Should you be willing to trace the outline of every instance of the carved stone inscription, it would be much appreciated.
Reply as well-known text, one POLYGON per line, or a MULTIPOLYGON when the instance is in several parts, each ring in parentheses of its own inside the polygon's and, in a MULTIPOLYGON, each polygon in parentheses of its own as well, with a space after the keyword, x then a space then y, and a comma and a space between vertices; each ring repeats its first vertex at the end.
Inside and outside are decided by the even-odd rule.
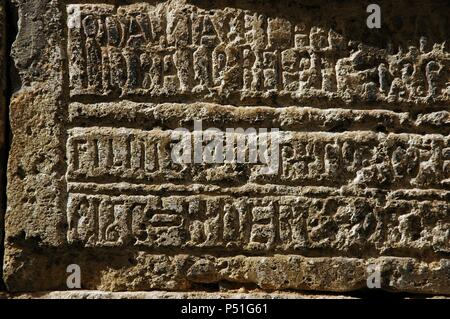
POLYGON ((380 269, 382 289, 417 293, 450 294, 450 63, 448 21, 441 13, 450 11, 448 1, 426 2, 402 20, 396 16, 395 5, 407 11, 413 1, 382 2, 384 30, 357 31, 366 27, 365 9, 344 9, 349 2, 358 7, 361 1, 311 1, 318 6, 301 1, 205 1, 201 0, 109 1, 17 0, 20 20, 18 34, 12 52, 22 86, 11 99, 12 143, 8 166, 8 209, 5 220, 5 243, 4 280, 9 290, 66 290, 67 266, 76 263, 82 270, 82 289, 133 290, 202 290, 217 286, 222 290, 256 287, 269 290, 296 289, 340 292, 367 288, 368 269, 380 269), (437 18, 428 24, 422 18, 432 13, 437 18))
MULTIPOLYGON (((84 4, 67 6, 69 77, 71 99, 66 145, 67 169, 67 242, 89 248, 121 247, 152 250, 162 253, 176 250, 204 254, 284 254, 357 257, 390 255, 419 258, 423 254, 441 256, 450 250, 450 156, 448 103, 450 99, 450 56, 443 43, 430 44, 425 36, 407 49, 377 48, 355 42, 332 29, 243 9, 227 8, 208 9, 175 2, 153 4, 141 3, 123 6, 84 4), (187 164, 173 161, 174 133, 179 127, 186 128, 188 149, 195 149, 198 137, 191 124, 198 119, 205 121, 207 128, 276 127, 282 131, 276 134, 279 151, 271 174, 261 174, 262 163, 194 162, 192 153, 187 164), (274 108, 272 99, 280 99, 286 104, 274 108), (340 102, 334 108, 319 101, 340 102), (347 104, 356 102, 356 110, 350 111, 347 104)), ((251 143, 227 145, 232 153, 251 154, 251 143)), ((200 269, 215 269, 216 264, 204 261, 200 269)), ((200 140, 200 146, 206 146, 210 141, 200 140)))
POLYGON ((158 248, 188 248, 206 252, 209 247, 234 252, 250 251, 255 252, 275 251, 280 252, 303 252, 308 250, 323 249, 339 252, 357 251, 359 255, 374 250, 381 253, 398 249, 409 249, 424 252, 428 250, 450 253, 450 244, 448 240, 448 230, 450 226, 449 210, 446 202, 413 201, 395 200, 385 204, 377 200, 369 200, 362 198, 331 197, 327 199, 314 199, 298 196, 266 197, 262 198, 219 196, 173 196, 169 197, 151 196, 118 196, 71 194, 68 201, 69 242, 80 242, 87 246, 148 246, 158 248))
MULTIPOLYGON (((108 181, 113 182, 126 181, 137 183, 181 182, 186 181, 209 183, 232 182, 235 187, 250 182, 255 182, 302 186, 332 185, 338 187, 348 185, 394 189, 400 188, 448 189, 450 182, 450 138, 437 135, 387 134, 368 132, 326 133, 313 133, 285 132, 280 139, 280 152, 272 174, 261 174, 261 163, 251 163, 238 165, 234 163, 190 164, 177 164, 172 161, 171 152, 174 142, 171 137, 172 131, 163 131, 159 130, 145 131, 135 129, 90 127, 70 129, 67 145, 68 159, 68 168, 67 177, 69 181, 108 181)), ((238 152, 237 138, 233 138, 231 148, 234 152, 238 152)), ((196 141, 193 134, 189 141, 189 149, 194 149, 196 141)), ((248 156, 250 146, 247 140, 242 149, 248 156)))
POLYGON ((450 54, 444 49, 445 43, 431 45, 425 36, 406 50, 378 49, 358 44, 333 30, 317 26, 308 26, 300 21, 292 21, 279 17, 268 17, 255 11, 230 8, 206 10, 190 5, 139 4, 117 7, 106 5, 71 5, 67 7, 69 36, 70 83, 72 96, 83 95, 107 96, 114 94, 124 97, 138 95, 161 97, 188 96, 209 99, 232 95, 242 99, 284 97, 298 102, 313 97, 317 97, 349 102, 353 100, 397 102, 450 102, 450 54))

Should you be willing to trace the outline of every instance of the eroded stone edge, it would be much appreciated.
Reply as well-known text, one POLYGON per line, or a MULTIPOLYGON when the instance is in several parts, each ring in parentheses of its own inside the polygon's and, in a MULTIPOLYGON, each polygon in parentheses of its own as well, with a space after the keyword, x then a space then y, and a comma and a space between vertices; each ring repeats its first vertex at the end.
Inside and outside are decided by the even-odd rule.
MULTIPOLYGON (((8 200, 5 221, 5 248, 3 272, 8 291, 15 288, 8 286, 8 277, 19 271, 23 265, 32 258, 30 252, 16 245, 17 240, 26 239, 29 244, 36 241, 42 244, 63 245, 65 241, 64 234, 64 213, 61 209, 64 198, 60 190, 64 189, 64 150, 61 149, 64 138, 61 124, 65 118, 63 63, 64 57, 62 45, 64 31, 60 26, 63 19, 60 8, 60 0, 44 0, 28 1, 18 0, 13 2, 18 11, 18 33, 11 50, 11 54, 21 81, 22 87, 11 97, 10 108, 10 121, 12 140, 8 161, 7 176, 7 196, 8 200)), ((35 280, 32 273, 28 273, 21 284, 28 285, 30 280, 35 280)))
MULTIPOLYGON (((345 294, 332 294, 316 293, 312 294, 304 292, 286 292, 278 291, 269 293, 258 291, 248 291, 242 290, 231 292, 213 292, 203 291, 181 292, 159 291, 120 292, 110 292, 90 290, 76 290, 72 291, 33 292, 27 293, 0 293, 0 299, 355 299, 364 298, 364 296, 357 296, 345 294)), ((412 295, 403 297, 406 299, 449 299, 449 297, 443 296, 433 296, 425 297, 421 295, 412 295)))
MULTIPOLYGON (((5 148, 6 127, 5 118, 7 105, 6 104, 6 61, 7 57, 6 44, 6 6, 4 0, 0 0, 0 151, 0 224, 0 273, 3 273, 3 262, 4 248, 3 244, 4 234, 4 220, 5 206, 6 206, 4 193, 6 185, 4 185, 5 179, 3 178, 5 173, 6 163, 4 162, 6 149, 5 148)), ((0 277, 0 290, 3 290, 3 277, 0 277)))
MULTIPOLYGON (((305 257, 297 255, 274 255, 269 257, 245 256, 222 257, 185 255, 154 255, 143 252, 132 253, 125 251, 119 254, 95 251, 80 253, 74 251, 65 255, 59 254, 53 258, 54 252, 43 250, 33 256, 33 263, 23 263, 20 269, 9 275, 6 279, 11 291, 20 292, 55 290, 67 290, 66 280, 67 276, 66 268, 68 264, 75 263, 81 267, 81 288, 89 290, 118 291, 141 291, 148 290, 191 291, 214 288, 221 289, 262 289, 268 292, 282 290, 320 291, 341 293, 368 289, 367 281, 374 269, 380 269, 380 289, 395 292, 450 295, 450 260, 444 259, 426 262, 412 258, 392 257, 366 258, 368 259, 340 257, 305 257), (105 253, 109 258, 109 264, 104 263, 105 253)), ((14 266, 19 266, 17 258, 14 266)))
POLYGON ((42 292, 11 294, 0 294, 0 299, 355 299, 355 297, 339 294, 335 295, 329 294, 311 294, 296 292, 280 292, 268 293, 259 291, 225 292, 208 292, 204 291, 182 292, 158 291, 124 292, 110 292, 87 290, 77 290, 73 291, 64 291, 42 292))

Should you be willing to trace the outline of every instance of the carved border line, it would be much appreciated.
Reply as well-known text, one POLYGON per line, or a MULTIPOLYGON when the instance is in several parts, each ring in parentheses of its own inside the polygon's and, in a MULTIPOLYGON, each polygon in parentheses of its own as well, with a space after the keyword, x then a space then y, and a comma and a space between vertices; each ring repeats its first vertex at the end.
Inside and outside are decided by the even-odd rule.
POLYGON ((95 103, 89 104, 74 102, 69 104, 69 127, 98 126, 116 126, 132 128, 151 129, 156 126, 165 129, 175 129, 179 127, 192 128, 194 120, 202 120, 205 126, 221 128, 232 127, 254 127, 277 128, 281 130, 313 132, 318 131, 338 132, 349 131, 366 131, 402 133, 450 135, 450 112, 445 111, 423 114, 399 113, 382 109, 365 110, 329 108, 325 110, 319 108, 290 106, 278 108, 257 105, 249 107, 235 106, 230 105, 198 102, 188 103, 139 103, 126 100, 113 103, 95 103))

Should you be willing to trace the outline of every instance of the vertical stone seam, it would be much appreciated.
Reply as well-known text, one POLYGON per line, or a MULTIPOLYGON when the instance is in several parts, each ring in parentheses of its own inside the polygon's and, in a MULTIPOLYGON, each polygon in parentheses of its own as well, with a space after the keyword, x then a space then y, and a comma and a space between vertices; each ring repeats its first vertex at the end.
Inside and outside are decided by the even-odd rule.
POLYGON ((4 234, 4 219, 6 203, 5 204, 6 182, 6 157, 7 157, 5 145, 6 145, 6 109, 6 62, 7 58, 6 49, 6 13, 5 15, 6 5, 5 0, 0 0, 0 54, 1 52, 0 61, 0 129, 1 127, 0 136, 0 171, 1 177, 0 185, 1 189, 0 198, 0 252, 1 250, 0 259, 0 270, 2 274, 0 282, 0 290, 4 290, 5 286, 3 280, 3 274, 4 234))
POLYGON ((0 291, 7 289, 3 279, 4 246, 5 234, 5 216, 7 204, 7 197, 6 193, 7 185, 7 167, 11 138, 11 133, 9 119, 9 106, 11 99, 16 87, 20 85, 13 63, 10 57, 11 47, 17 33, 17 15, 16 10, 13 4, 10 0, 0 0, 0 80, 0 124, 0 216, 0 291))

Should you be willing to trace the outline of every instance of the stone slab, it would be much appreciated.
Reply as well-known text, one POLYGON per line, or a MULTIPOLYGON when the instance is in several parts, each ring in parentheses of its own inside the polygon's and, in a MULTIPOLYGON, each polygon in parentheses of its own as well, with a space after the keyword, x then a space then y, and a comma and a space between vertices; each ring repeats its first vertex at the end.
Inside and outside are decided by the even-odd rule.
MULTIPOLYGON (((274 2, 264 1, 155 1, 116 5, 94 1, 70 2, 59 0, 17 1, 20 18, 19 32, 12 51, 23 85, 11 102, 12 149, 9 156, 4 277, 8 289, 12 292, 66 290, 67 265, 77 264, 81 271, 81 288, 89 290, 130 291, 156 290, 195 291, 207 288, 324 291, 341 293, 366 289, 373 268, 378 270, 381 289, 399 292, 450 295, 450 65, 448 16, 449 2, 420 3, 379 1, 383 12, 383 28, 377 31, 366 28, 366 8, 357 1, 310 1, 321 6, 312 6, 303 1, 274 2), (195 152, 197 139, 204 137, 194 124, 201 119, 203 129, 243 128, 224 137, 246 138, 245 129, 270 129, 257 139, 268 138, 272 162, 220 163, 195 161, 195 155, 182 163, 173 160, 174 136, 183 127, 180 139, 195 152)), ((230 154, 252 154, 249 139, 244 145, 232 144, 230 154)))

